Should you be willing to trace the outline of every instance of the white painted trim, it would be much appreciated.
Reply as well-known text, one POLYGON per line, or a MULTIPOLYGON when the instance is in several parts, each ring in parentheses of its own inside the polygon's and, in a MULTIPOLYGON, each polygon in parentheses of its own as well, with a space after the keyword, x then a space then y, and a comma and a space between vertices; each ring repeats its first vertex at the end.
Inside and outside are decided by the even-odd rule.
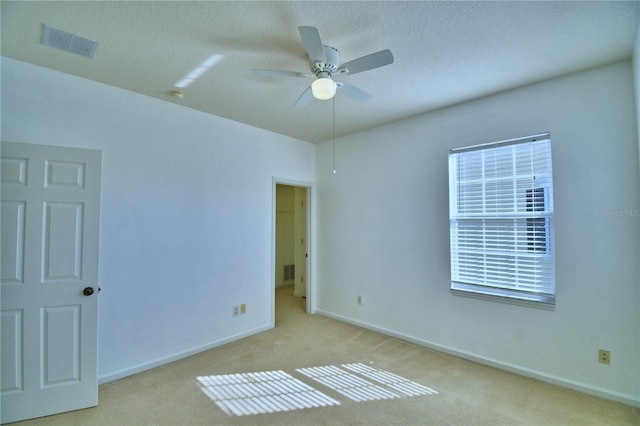
POLYGON ((124 378, 136 374, 164 365, 168 364, 223 345, 272 329, 274 325, 268 324, 244 332, 229 336, 219 340, 183 351, 164 357, 130 367, 102 376, 98 376, 98 384, 100 385, 124 378))
POLYGON ((472 353, 441 345, 371 324, 328 312, 319 309, 316 313, 321 315, 377 332, 441 352, 522 376, 535 379, 565 388, 566 388, 636 407, 640 407, 640 398, 634 396, 613 391, 581 382, 508 363, 489 358, 483 357, 472 353))

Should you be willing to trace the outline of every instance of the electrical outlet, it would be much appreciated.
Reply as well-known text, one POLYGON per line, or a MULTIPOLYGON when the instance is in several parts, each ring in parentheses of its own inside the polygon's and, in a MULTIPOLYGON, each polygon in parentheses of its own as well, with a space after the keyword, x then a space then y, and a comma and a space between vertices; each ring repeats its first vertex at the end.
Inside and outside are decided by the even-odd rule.
POLYGON ((245 314, 246 312, 246 304, 241 304, 240 307, 240 314, 245 314))
POLYGON ((600 349, 599 352, 599 362, 605 364, 610 364, 610 351, 602 349, 600 349))
POLYGON ((356 297, 356 301, 358 305, 362 305, 363 303, 362 296, 358 295, 356 297))
POLYGON ((235 317, 239 315, 239 306, 234 306, 233 309, 233 316, 235 317))

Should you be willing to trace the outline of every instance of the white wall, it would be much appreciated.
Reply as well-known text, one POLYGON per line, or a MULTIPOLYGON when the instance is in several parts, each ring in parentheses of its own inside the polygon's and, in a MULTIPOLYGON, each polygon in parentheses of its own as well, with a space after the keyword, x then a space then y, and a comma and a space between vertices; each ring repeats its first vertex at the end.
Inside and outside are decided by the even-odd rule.
POLYGON ((99 376, 103 382, 154 366, 222 342, 271 327, 272 291, 272 269, 273 177, 310 182, 314 179, 314 145, 133 93, 2 57, 2 140, 98 149, 103 151, 103 176, 100 237, 99 376), (248 313, 238 317, 232 317, 233 305, 246 304, 248 313))
POLYGON ((318 187, 318 311, 452 353, 573 388, 637 405, 640 401, 640 320, 639 295, 640 217, 627 215, 617 216, 617 212, 640 209, 638 140, 631 61, 627 61, 524 87, 343 138, 337 141, 338 174, 331 174, 331 142, 319 145, 316 158, 316 183, 318 187), (555 312, 452 295, 450 288, 447 153, 452 148, 530 135, 551 131, 555 197, 557 300, 555 312), (611 366, 597 363, 598 348, 611 350, 611 366), (356 305, 356 294, 363 295, 363 305, 356 305))

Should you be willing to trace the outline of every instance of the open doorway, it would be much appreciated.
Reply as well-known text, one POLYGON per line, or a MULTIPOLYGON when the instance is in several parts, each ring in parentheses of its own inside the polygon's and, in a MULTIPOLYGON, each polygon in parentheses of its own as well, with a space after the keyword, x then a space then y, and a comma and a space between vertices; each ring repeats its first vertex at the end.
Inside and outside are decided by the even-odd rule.
POLYGON ((309 249, 309 228, 308 223, 309 213, 308 209, 309 187, 286 183, 275 182, 274 248, 275 254, 273 273, 274 287, 274 326, 280 316, 276 311, 279 309, 296 310, 303 314, 309 312, 309 249))

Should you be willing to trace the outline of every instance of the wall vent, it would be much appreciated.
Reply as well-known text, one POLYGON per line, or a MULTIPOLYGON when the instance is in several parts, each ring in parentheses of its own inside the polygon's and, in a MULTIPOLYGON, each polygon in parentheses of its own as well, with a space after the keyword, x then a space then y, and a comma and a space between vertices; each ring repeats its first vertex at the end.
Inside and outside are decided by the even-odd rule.
POLYGON ((284 265, 284 281, 285 281, 295 280, 295 266, 296 265, 293 264, 289 265, 284 265))
POLYGON ((45 24, 42 41, 43 45, 62 50, 92 59, 98 44, 97 42, 78 36, 74 34, 57 29, 45 24))

